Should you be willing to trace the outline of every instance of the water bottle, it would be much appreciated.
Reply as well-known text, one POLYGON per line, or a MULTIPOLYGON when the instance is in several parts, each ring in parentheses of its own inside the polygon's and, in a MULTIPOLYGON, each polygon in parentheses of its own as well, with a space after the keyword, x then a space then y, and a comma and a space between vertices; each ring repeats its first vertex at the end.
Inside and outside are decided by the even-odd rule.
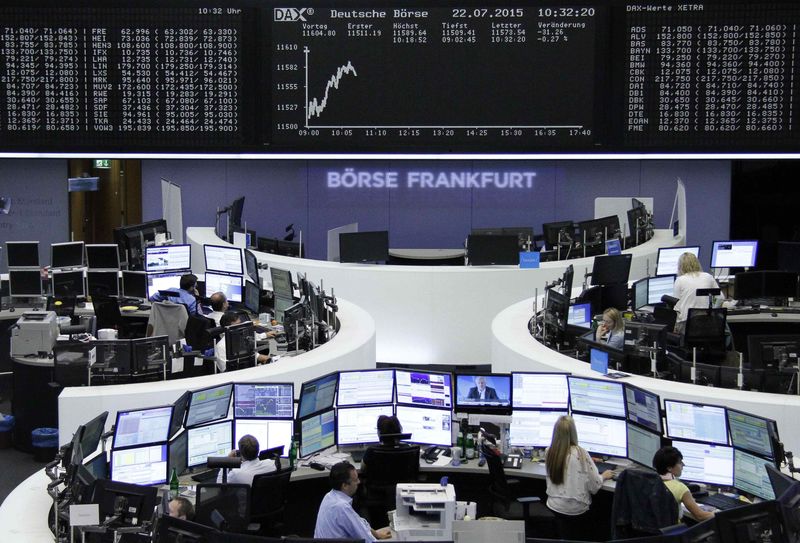
POLYGON ((466 451, 466 459, 473 459, 475 456, 475 445, 473 435, 472 433, 468 433, 466 442, 465 447, 466 451))
POLYGON ((291 444, 288 455, 289 459, 289 464, 290 470, 296 469, 297 451, 296 441, 293 437, 291 444))
POLYGON ((173 466, 169 484, 170 488, 170 498, 173 499, 179 496, 179 481, 176 469, 173 466))

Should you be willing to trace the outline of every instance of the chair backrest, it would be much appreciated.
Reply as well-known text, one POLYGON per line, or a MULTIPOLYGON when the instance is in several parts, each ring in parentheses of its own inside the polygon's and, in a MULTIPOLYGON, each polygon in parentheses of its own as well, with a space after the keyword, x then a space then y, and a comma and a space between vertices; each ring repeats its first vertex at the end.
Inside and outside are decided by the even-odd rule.
POLYGON ((92 303, 96 319, 96 327, 98 330, 106 328, 119 329, 120 327, 122 316, 116 299, 104 297, 94 297, 92 303))
POLYGON ((617 538, 659 533, 660 529, 675 524, 678 518, 678 504, 670 491, 657 473, 650 470, 629 468, 620 473, 616 483, 612 509, 612 537, 617 538))
POLYGON ((687 348, 696 347, 706 348, 723 351, 725 347, 725 338, 727 309, 723 308, 689 308, 688 315, 685 327, 685 337, 684 341, 687 348))
POLYGON ((191 346, 194 351, 201 351, 214 347, 214 338, 209 334, 208 330, 215 327, 214 320, 199 314, 192 314, 188 316, 184 334, 187 344, 191 346))
POLYGON ((250 506, 251 516, 254 519, 258 518, 271 517, 281 514, 285 507, 287 500, 289 483, 292 470, 288 469, 257 475, 253 478, 251 490, 250 506))
POLYGON ((210 483, 197 485, 196 492, 195 521, 208 526, 213 526, 222 531, 240 532, 245 531, 249 523, 250 513, 250 486, 242 484, 226 484, 210 483))
POLYGON ((367 478, 366 482, 367 492, 373 486, 392 486, 399 483, 416 481, 419 473, 419 463, 420 449, 418 445, 398 448, 371 448, 365 455, 365 461, 367 465, 367 478))
POLYGON ((155 336, 164 335, 168 336, 170 344, 174 344, 184 337, 184 333, 188 320, 188 313, 185 305, 168 302, 154 302, 151 306, 151 311, 148 323, 148 336, 155 336))
POLYGON ((497 497, 502 499, 506 504, 510 502, 510 494, 506 477, 503 465, 503 461, 497 450, 491 447, 483 446, 483 453, 489 472, 491 481, 490 488, 490 492, 497 497))
POLYGON ((674 309, 666 307, 654 306, 653 313, 654 323, 659 324, 663 324, 667 326, 667 330, 670 331, 674 330, 677 319, 677 313, 674 309))

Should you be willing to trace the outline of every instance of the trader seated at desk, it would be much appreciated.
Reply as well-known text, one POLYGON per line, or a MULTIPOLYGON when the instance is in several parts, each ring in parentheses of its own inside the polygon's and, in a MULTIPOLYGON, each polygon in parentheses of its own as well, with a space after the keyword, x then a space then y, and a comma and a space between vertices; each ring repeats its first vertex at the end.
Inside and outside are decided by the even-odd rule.
POLYGON ((180 279, 180 288, 176 290, 168 289, 169 291, 174 292, 178 295, 176 300, 172 297, 163 296, 159 291, 154 294, 148 299, 152 302, 161 302, 171 300, 186 306, 189 314, 193 314, 197 313, 198 306, 197 301, 199 294, 196 287, 198 278, 193 274, 183 274, 180 279))
POLYGON ((684 464, 681 452, 676 447, 666 446, 658 450, 655 454, 653 460, 653 466, 661 477, 668 489, 672 494, 679 505, 679 522, 682 511, 679 504, 683 504, 695 520, 702 521, 713 517, 714 513, 703 509, 698 505, 687 486, 678 479, 682 472, 684 464))
POLYGON ((624 346, 624 323, 620 311, 615 308, 607 308, 602 315, 602 321, 597 328, 595 338, 596 342, 605 342, 611 347, 622 350, 624 346))
POLYGON ((215 321, 216 326, 220 326, 220 320, 224 313, 228 311, 229 305, 226 297, 223 292, 215 292, 210 297, 210 302, 212 311, 207 316, 215 321))
POLYGON ((398 437, 402 432, 402 426, 398 418, 395 416, 380 415, 377 420, 377 429, 380 445, 369 447, 362 458, 360 467, 361 475, 366 477, 368 472, 367 467, 375 449, 386 450, 390 450, 407 449, 411 447, 408 444, 400 442, 398 437))
MULTIPOLYGON (((276 467, 273 460, 260 460, 258 457, 260 444, 254 436, 248 434, 241 437, 238 443, 238 450, 231 451, 228 456, 233 457, 241 456, 242 460, 241 467, 229 470, 227 480, 229 484, 246 484, 252 486, 253 478, 258 475, 275 471, 276 467)), ((217 483, 222 483, 223 473, 221 469, 217 478, 217 483)))
POLYGON ((352 497, 356 494, 360 481, 355 467, 348 462, 341 462, 332 466, 329 477, 331 489, 324 497, 319 508, 314 534, 314 538, 341 538, 362 539, 367 542, 391 538, 391 530, 387 527, 376 530, 372 529, 364 518, 360 517, 352 507, 352 497))
MULTIPOLYGON (((225 372, 227 364, 227 351, 225 335, 224 332, 215 345, 214 350, 215 363, 219 372, 225 372)), ((220 326, 227 327, 240 323, 241 321, 239 314, 233 311, 228 311, 220 318, 220 326)), ((270 356, 256 352, 254 355, 256 364, 267 364, 270 360, 270 356)), ((270 335, 266 333, 256 333, 254 340, 264 340, 270 335)))
POLYGON ((688 316, 688 309, 693 308, 704 308, 709 306, 707 297, 698 297, 696 293, 698 289, 718 289, 719 285, 711 274, 703 272, 698 259, 693 253, 685 252, 679 256, 677 268, 678 274, 673 287, 673 296, 678 299, 674 308, 677 313, 677 319, 674 332, 683 334, 688 316))
POLYGON ((184 520, 193 520, 194 516, 194 508, 192 503, 185 497, 178 496, 172 499, 168 504, 169 510, 169 516, 184 520))

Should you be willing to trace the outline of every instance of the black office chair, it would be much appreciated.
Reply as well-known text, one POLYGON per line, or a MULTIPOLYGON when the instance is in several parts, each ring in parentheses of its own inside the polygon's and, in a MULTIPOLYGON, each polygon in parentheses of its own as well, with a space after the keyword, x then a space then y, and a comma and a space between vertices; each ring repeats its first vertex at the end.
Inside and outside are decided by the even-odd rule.
POLYGON ((365 497, 361 504, 366 508, 371 524, 375 526, 388 526, 387 512, 396 508, 396 496, 395 492, 397 483, 417 482, 419 478, 419 468, 420 450, 419 446, 408 446, 395 448, 383 448, 373 447, 367 450, 362 460, 362 472, 364 481, 365 497))
POLYGON ((522 496, 519 487, 520 481, 515 479, 507 479, 504 470, 502 456, 497 448, 488 444, 484 444, 482 450, 488 468, 491 481, 488 489, 491 500, 491 510, 493 515, 508 520, 524 520, 526 533, 535 533, 547 537, 557 537, 556 520, 555 514, 546 507, 538 496, 522 496))
POLYGON ((109 328, 117 330, 120 339, 129 339, 137 337, 144 337, 146 328, 145 323, 138 323, 130 319, 125 319, 121 314, 117 300, 109 297, 95 297, 92 302, 96 319, 96 330, 109 328))
POLYGON ((197 485, 196 489, 195 522, 209 526, 225 532, 245 532, 248 527, 250 515, 250 486, 245 484, 227 484, 209 483, 197 485))
POLYGON ((617 479, 612 508, 612 539, 621 539, 646 536, 659 534, 661 529, 675 524, 678 518, 678 504, 658 474, 654 471, 641 469, 629 468, 620 473, 617 479))
POLYGON ((690 353, 695 346, 698 350, 698 355, 702 353, 705 360, 719 362, 725 358, 725 341, 727 308, 689 308, 684 335, 684 346, 690 353))
POLYGON ((288 497, 288 489, 292 470, 285 469, 269 473, 256 475, 252 480, 250 503, 250 524, 248 531, 264 535, 278 536, 283 535, 284 513, 288 497))

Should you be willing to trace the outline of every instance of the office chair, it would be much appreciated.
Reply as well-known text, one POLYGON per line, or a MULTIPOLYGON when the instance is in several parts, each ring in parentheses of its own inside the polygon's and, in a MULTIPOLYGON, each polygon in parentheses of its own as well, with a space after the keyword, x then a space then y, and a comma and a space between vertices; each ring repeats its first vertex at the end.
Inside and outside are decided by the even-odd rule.
POLYGON ((684 346, 691 352, 692 348, 697 348, 698 352, 702 350, 708 359, 719 361, 724 355, 726 349, 725 342, 727 308, 689 308, 686 322, 684 336, 684 346))
POLYGON ((372 447, 367 450, 362 461, 362 472, 364 480, 365 498, 362 504, 366 509, 372 525, 381 526, 388 525, 387 512, 396 508, 396 483, 416 482, 419 477, 419 468, 420 450, 419 446, 409 446, 394 448, 372 447))
POLYGON ((219 337, 221 328, 216 328, 214 320, 199 314, 189 314, 184 331, 184 336, 186 340, 186 344, 191 347, 191 352, 184 354, 184 369, 182 377, 186 377, 207 374, 213 374, 215 370, 214 357, 203 357, 203 365, 195 365, 194 360, 208 349, 213 349, 216 341, 219 337))
POLYGON ((250 500, 250 524, 248 531, 264 535, 282 536, 284 512, 288 497, 288 489, 292 470, 286 469, 268 473, 256 475, 253 479, 250 500))
POLYGON ((227 484, 210 483, 196 485, 195 522, 216 528, 221 531, 228 532, 244 532, 248 528, 250 512, 250 486, 245 484, 227 484))
POLYGON ((96 318, 96 330, 108 328, 117 330, 119 339, 130 339, 136 337, 144 337, 145 331, 144 326, 129 319, 123 318, 116 299, 107 297, 95 297, 93 300, 93 306, 96 318))
POLYGON ((612 539, 621 539, 660 534, 661 528, 674 525, 678 517, 678 504, 658 474, 654 471, 641 469, 629 468, 620 473, 617 479, 612 508, 612 539))
POLYGON ((168 336, 170 345, 176 344, 180 339, 184 338, 184 333, 188 320, 188 312, 185 305, 168 302, 154 302, 151 306, 150 314, 147 325, 147 337, 164 335, 168 336))
POLYGON ((503 460, 498 449, 488 444, 484 444, 481 448, 489 470, 490 482, 488 489, 491 500, 492 515, 509 520, 524 520, 526 528, 526 533, 535 533, 547 537, 557 537, 555 514, 542 503, 540 497, 532 496, 521 496, 518 485, 520 480, 506 478, 503 466, 503 460))

